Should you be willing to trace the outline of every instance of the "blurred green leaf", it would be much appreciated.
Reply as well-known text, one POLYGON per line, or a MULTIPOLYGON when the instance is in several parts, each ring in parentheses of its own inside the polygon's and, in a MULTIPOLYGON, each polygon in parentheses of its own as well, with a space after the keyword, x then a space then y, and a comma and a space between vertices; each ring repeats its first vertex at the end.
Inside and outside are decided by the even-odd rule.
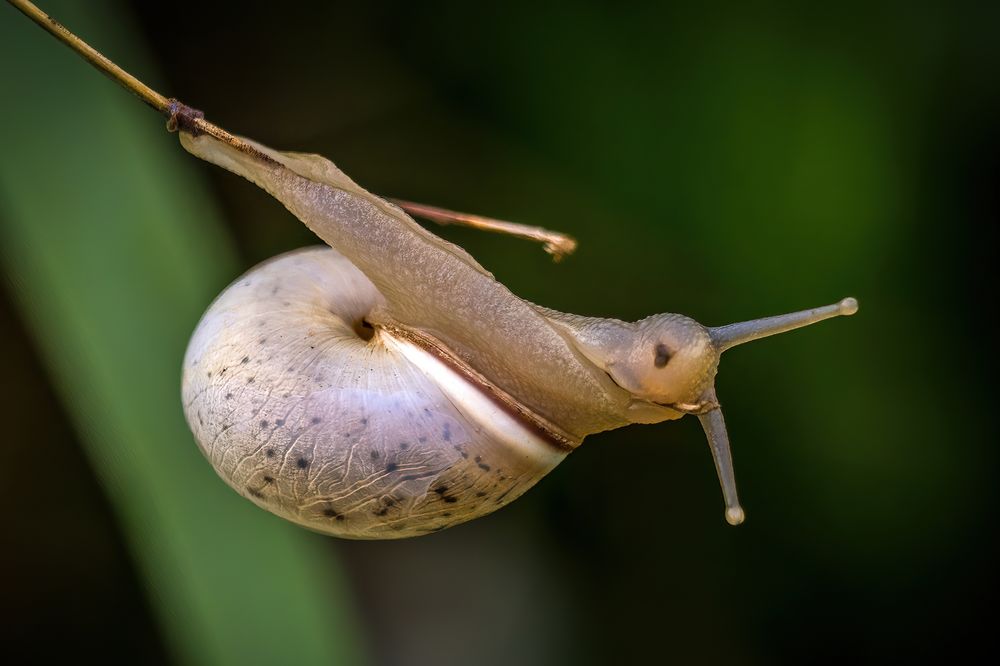
MULTIPOLYGON (((112 499, 177 660, 188 663, 234 664, 286 662, 292 649, 295 663, 358 663, 361 655, 343 579, 320 540, 253 507, 226 488, 201 457, 183 420, 179 394, 181 358, 189 335, 205 306, 238 271, 233 249, 202 186, 192 176, 194 166, 150 112, 10 8, 4 6, 0 34, 0 76, 5 90, 0 110, 0 196, 2 265, 99 477, 112 499)), ((152 71, 114 2, 46 2, 44 8, 127 68, 145 76, 152 71)), ((45 467, 60 461, 39 459, 38 492, 45 492, 45 467)), ((60 516, 39 515, 54 530, 60 529, 60 516)))

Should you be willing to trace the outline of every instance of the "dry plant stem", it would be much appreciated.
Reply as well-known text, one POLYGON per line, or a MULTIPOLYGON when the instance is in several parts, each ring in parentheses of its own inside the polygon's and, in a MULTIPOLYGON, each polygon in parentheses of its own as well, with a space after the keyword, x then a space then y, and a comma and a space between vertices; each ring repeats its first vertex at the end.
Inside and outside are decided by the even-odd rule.
MULTIPOLYGON (((276 162, 249 143, 205 119, 203 113, 174 99, 163 96, 121 68, 28 0, 8 0, 8 2, 103 73, 129 91, 149 106, 167 117, 167 127, 171 132, 183 130, 195 135, 207 134, 268 165, 277 166, 276 162)), ((544 249, 557 261, 575 249, 576 241, 566 235, 541 228, 472 215, 405 201, 392 200, 398 205, 411 214, 443 224, 459 224, 483 230, 503 233, 544 243, 544 249)))
POLYGON ((391 198, 389 200, 413 216, 424 218, 444 225, 457 224, 483 230, 502 233, 543 243, 545 251, 553 256, 557 262, 575 250, 577 244, 574 239, 564 234, 539 227, 527 225, 471 214, 457 212, 433 206, 391 198))

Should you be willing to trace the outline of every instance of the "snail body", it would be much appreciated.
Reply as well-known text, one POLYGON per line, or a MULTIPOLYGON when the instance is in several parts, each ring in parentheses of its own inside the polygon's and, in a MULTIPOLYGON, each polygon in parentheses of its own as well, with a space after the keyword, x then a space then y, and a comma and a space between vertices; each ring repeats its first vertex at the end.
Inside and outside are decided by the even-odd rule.
POLYGON ((591 434, 634 423, 655 423, 695 413, 706 430, 725 496, 727 521, 736 525, 744 520, 735 489, 728 437, 713 385, 721 352, 734 345, 857 310, 853 298, 817 309, 710 329, 680 314, 662 314, 636 322, 578 316, 541 308, 514 295, 462 249, 421 228, 400 208, 362 189, 321 156, 278 152, 242 139, 227 142, 199 132, 181 131, 181 143, 189 152, 251 180, 274 196, 330 246, 304 249, 269 260, 237 280, 216 299, 198 325, 185 356, 182 392, 186 417, 204 454, 227 484, 258 505, 307 528, 347 538, 396 538, 429 533, 488 513, 519 497, 591 434))

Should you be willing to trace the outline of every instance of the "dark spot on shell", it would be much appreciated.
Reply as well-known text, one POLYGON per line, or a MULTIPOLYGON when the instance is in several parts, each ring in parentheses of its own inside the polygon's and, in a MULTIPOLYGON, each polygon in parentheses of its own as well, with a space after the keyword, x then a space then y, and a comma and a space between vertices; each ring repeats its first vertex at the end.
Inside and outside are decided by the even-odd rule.
POLYGON ((255 377, 251 377, 247 380, 247 384, 251 384, 255 382, 255 377))
POLYGON ((407 450, 410 446, 408 442, 401 442, 398 447, 402 450, 407 450))
POLYGON ((273 477, 269 475, 265 475, 263 478, 264 483, 269 484, 274 482, 274 477, 273 477))
POLYGON ((269 448, 265 450, 265 456, 268 458, 273 458, 275 455, 275 451, 273 448, 269 448))
POLYGON ((655 352, 654 364, 656 368, 661 368, 665 367, 672 357, 672 353, 670 351, 663 343, 656 345, 655 352))
POLYGON ((422 444, 422 443, 426 443, 427 438, 425 436, 422 436, 418 437, 418 442, 422 444))
POLYGON ((259 490, 247 487, 247 491, 252 497, 263 500, 264 496, 259 490))
POLYGON ((269 424, 267 420, 261 420, 260 423, 260 427, 263 428, 267 428, 269 424))
POLYGON ((451 495, 447 495, 448 487, 445 485, 440 485, 433 489, 433 491, 440 496, 444 502, 449 503, 453 503, 457 502, 457 498, 451 495))
POLYGON ((314 425, 318 424, 323 420, 319 417, 312 417, 311 422, 314 425))
POLYGON ((482 491, 477 491, 475 496, 481 498, 486 496, 487 494, 486 492, 482 491))
POLYGON ((380 453, 377 451, 373 450, 370 452, 370 456, 372 460, 376 460, 380 457, 380 453))
POLYGON ((305 457, 301 457, 297 459, 296 464, 299 469, 303 469, 308 468, 309 462, 305 457))
POLYGON ((398 465, 395 463, 388 463, 384 469, 388 472, 394 472, 398 469, 398 465))
POLYGON ((221 431, 224 432, 231 428, 233 426, 230 424, 225 424, 221 427, 221 431))
POLYGON ((281 427, 285 425, 285 420, 283 419, 278 419, 274 422, 277 427, 281 427))
POLYGON ((232 398, 233 396, 234 395, 230 392, 225 395, 225 399, 228 400, 232 398))
POLYGON ((373 512, 375 516, 384 516, 388 513, 389 509, 387 507, 383 507, 373 512))
POLYGON ((366 418, 362 418, 361 420, 361 424, 363 425, 367 425, 368 423, 368 419, 366 418))
POLYGON ((246 364, 248 363, 250 359, 249 356, 244 356, 241 361, 241 364, 246 364))
POLYGON ((451 434, 449 424, 445 424, 442 433, 443 438, 447 442, 451 442, 451 434))
POLYGON ((337 518, 341 517, 341 513, 340 515, 335 509, 329 508, 323 510, 323 515, 330 518, 337 518))
POLYGON ((462 447, 458 445, 454 445, 453 447, 464 459, 468 459, 469 455, 466 451, 464 451, 462 447))
POLYGON ((491 469, 492 468, 488 465, 483 463, 478 463, 478 467, 483 470, 486 471, 490 471, 491 469))
POLYGON ((265 344, 267 340, 266 338, 260 338, 258 342, 261 345, 265 344))
POLYGON ((212 377, 212 373, 213 372, 209 371, 206 373, 208 378, 210 378, 212 377))
POLYGON ((452 513, 450 512, 445 512, 441 515, 444 517, 451 517, 452 513))

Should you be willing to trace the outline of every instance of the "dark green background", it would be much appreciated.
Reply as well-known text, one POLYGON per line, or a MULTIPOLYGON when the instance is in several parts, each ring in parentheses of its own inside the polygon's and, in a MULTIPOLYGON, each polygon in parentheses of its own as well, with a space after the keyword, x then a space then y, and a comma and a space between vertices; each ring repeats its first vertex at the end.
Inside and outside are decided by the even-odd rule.
MULTIPOLYGON (((991 311, 1000 111, 1000 11, 970 4, 848 3, 831 10, 811 3, 583 4, 557 10, 538 2, 477 3, 101 3, 89 20, 107 41, 64 19, 140 79, 201 109, 222 126, 277 148, 323 153, 370 191, 562 229, 580 240, 579 252, 558 266, 528 243, 460 229, 443 229, 518 295, 559 310, 632 319, 671 310, 713 325, 858 297, 860 314, 727 353, 719 378, 748 523, 726 527, 713 466, 697 421, 634 427, 592 437, 534 490, 493 517, 407 542, 357 543, 301 536, 336 582, 330 618, 350 617, 329 630, 341 660, 391 664, 754 663, 927 661, 958 654, 991 639, 997 501, 991 311)), ((7 279, 0 304, 6 458, 0 472, 4 529, 4 644, 39 657, 61 653, 150 662, 215 660, 183 646, 183 630, 165 631, 158 584, 144 583, 120 500, 108 500, 93 456, 81 453, 63 384, 50 379, 62 332, 24 323, 36 293, 6 244, 7 279)), ((182 203, 206 185, 224 221, 226 257, 205 272, 195 304, 146 353, 177 369, 194 316, 227 281, 262 259, 316 240, 275 201, 242 180, 183 155, 156 115, 115 90, 108 94, 143 120, 154 155, 103 137, 80 172, 111 174, 126 160, 184 175, 170 189, 182 203)), ((3 35, 27 33, 7 67, 50 57, 57 77, 0 80, 5 100, 37 97, 73 118, 73 89, 110 89, 108 82, 8 7, 0 7, 3 35)), ((36 140, 90 141, 86 124, 47 126, 40 110, 0 126, 4 168, 14 174, 36 140)), ((193 268, 181 255, 134 269, 159 282, 189 279, 193 268)), ((266 634, 284 607, 205 631, 266 634)), ((1 190, 0 226, 17 216, 19 190, 1 190)), ((129 251, 94 227, 90 251, 129 251)), ((126 401, 86 415, 97 424, 132 409, 126 401)), ((291 664, 320 654, 279 638, 291 664)), ((98 260, 89 270, 111 284, 136 279, 135 273, 103 274, 98 260)), ((59 199, 74 172, 38 191, 59 199)), ((253 513, 264 529, 285 531, 269 515, 253 513)), ((197 528, 225 535, 226 524, 197 528)))

